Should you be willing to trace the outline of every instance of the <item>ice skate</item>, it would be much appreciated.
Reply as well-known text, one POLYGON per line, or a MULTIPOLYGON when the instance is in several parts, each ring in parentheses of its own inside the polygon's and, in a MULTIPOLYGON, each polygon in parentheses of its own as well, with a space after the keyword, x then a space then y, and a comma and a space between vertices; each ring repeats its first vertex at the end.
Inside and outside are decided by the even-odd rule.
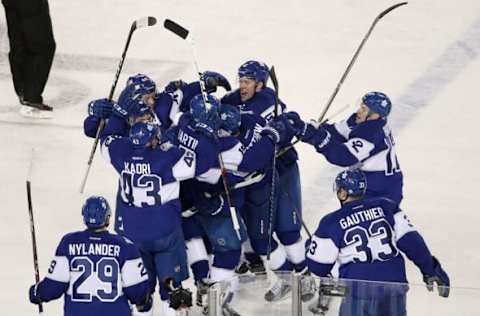
POLYGON ((302 302, 307 302, 311 300, 314 296, 316 291, 315 279, 309 275, 304 275, 301 280, 301 298, 302 302))
POLYGON ((279 278, 265 294, 264 297, 266 301, 271 302, 278 301, 284 298, 291 292, 291 288, 290 284, 286 281, 280 278, 279 278))
POLYGON ((22 105, 19 112, 22 116, 30 118, 49 119, 53 117, 53 113, 52 108, 46 105, 42 105, 45 107, 39 107, 28 105, 22 105), (50 108, 49 111, 46 107, 50 108))

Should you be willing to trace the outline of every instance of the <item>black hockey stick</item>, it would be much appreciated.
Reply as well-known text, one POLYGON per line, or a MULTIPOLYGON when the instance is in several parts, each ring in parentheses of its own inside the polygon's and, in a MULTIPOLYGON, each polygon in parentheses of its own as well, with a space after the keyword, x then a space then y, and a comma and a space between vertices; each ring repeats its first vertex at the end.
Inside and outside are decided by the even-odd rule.
MULTIPOLYGON (((205 86, 204 75, 199 69, 194 42, 190 33, 187 29, 175 22, 169 19, 165 19, 164 24, 165 28, 181 38, 187 41, 190 45, 194 66, 199 78, 203 100, 207 107, 209 103, 205 86)), ((225 193, 226 198, 229 208, 233 226, 239 240, 241 240, 240 226, 234 205, 232 202, 231 195, 228 185, 225 172, 226 172, 224 165, 223 159, 220 152, 218 155, 218 159, 221 171, 221 176, 225 193)))
MULTIPOLYGON (((276 177, 277 173, 276 168, 276 164, 278 148, 277 144, 275 142, 274 148, 274 152, 272 160, 272 169, 271 182, 270 201, 269 220, 268 233, 267 258, 269 261, 272 249, 272 241, 273 229, 275 218, 276 208, 277 204, 275 200, 276 198, 276 194, 275 190, 276 184, 276 177)), ((274 95, 275 99, 274 115, 275 119, 278 115, 279 99, 279 90, 278 79, 277 79, 274 66, 272 66, 269 71, 269 75, 271 80, 274 87, 275 93, 274 95)))
MULTIPOLYGON (((27 197, 29 217, 30 223, 30 227, 32 242, 33 264, 34 265, 35 279, 36 284, 40 283, 40 278, 38 260, 38 256, 36 240, 34 220, 33 213, 32 201, 31 192, 31 182, 30 180, 33 161, 33 148, 32 152, 30 164, 27 175, 26 185, 27 197)), ((42 315, 43 313, 43 304, 38 305, 39 314, 42 315)))
MULTIPOLYGON (((369 38, 372 32, 376 25, 379 21, 381 19, 390 12, 399 7, 407 4, 409 2, 402 2, 391 6, 380 13, 375 18, 367 32, 353 56, 347 67, 329 99, 323 109, 317 121, 318 123, 322 123, 325 116, 332 103, 346 78, 365 44, 369 38)), ((289 146, 282 149, 278 154, 279 156, 282 155, 300 141, 298 139, 289 146)))
MULTIPOLYGON (((113 97, 116 86, 122 69, 130 43, 134 31, 140 28, 147 27, 155 25, 157 21, 155 17, 148 16, 138 19, 133 22, 129 31, 127 39, 115 76, 109 93, 108 100, 111 101, 113 97)), ((96 133, 95 139, 93 144, 91 150, 87 164, 87 168, 86 170, 81 184, 80 193, 83 193, 86 183, 99 140, 100 135, 104 128, 106 123, 105 119, 102 119, 99 124, 96 133)))

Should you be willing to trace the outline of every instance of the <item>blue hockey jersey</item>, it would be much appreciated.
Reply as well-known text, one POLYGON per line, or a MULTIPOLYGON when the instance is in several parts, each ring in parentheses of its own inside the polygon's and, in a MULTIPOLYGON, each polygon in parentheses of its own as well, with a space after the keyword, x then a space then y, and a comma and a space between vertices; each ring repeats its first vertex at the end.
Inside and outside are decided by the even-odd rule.
POLYGON ((364 172, 367 182, 367 190, 366 195, 370 197, 386 197, 400 204, 403 197, 402 191, 403 183, 403 177, 396 154, 394 138, 386 120, 381 119, 375 120, 369 120, 356 125, 353 114, 349 119, 332 125, 327 124, 323 125, 330 133, 330 138, 328 143, 322 147, 317 146, 316 150, 324 155, 329 162, 339 166, 347 167, 355 166, 364 172))
MULTIPOLYGON (((241 101, 239 88, 236 90, 224 96, 221 101, 223 103, 234 105, 239 107, 240 110, 245 113, 249 113, 257 116, 266 122, 260 125, 264 125, 273 118, 275 107, 275 91, 268 87, 265 88, 255 93, 253 97, 245 102, 241 101)), ((280 157, 278 167, 280 172, 282 172, 282 168, 294 163, 298 159, 298 155, 295 149, 292 147, 280 157)), ((279 106, 278 113, 279 115, 285 111, 286 106, 283 102, 279 101, 279 106)), ((291 145, 289 144, 281 144, 280 149, 291 145)))
MULTIPOLYGON (((216 158, 200 160, 190 151, 175 147, 168 143, 157 146, 155 149, 135 147, 127 137, 110 136, 102 140, 102 152, 107 161, 111 163, 120 176, 119 181, 119 187, 120 193, 117 198, 115 230, 135 242, 139 242, 160 239, 172 233, 180 224, 180 208, 179 193, 180 181, 202 175, 217 164, 216 158)), ((216 153, 215 146, 211 146, 207 152, 216 153)), ((211 157, 217 157, 214 153, 211 157)))
POLYGON ((405 263, 402 255, 399 250, 405 253, 419 268, 423 274, 433 275, 433 262, 431 254, 422 237, 415 229, 405 214, 393 201, 383 198, 370 198, 345 203, 342 208, 323 217, 313 237, 307 253, 307 263, 310 271, 319 276, 327 276, 336 261, 339 261, 339 278, 394 282, 406 282, 405 263))
POLYGON ((64 296, 64 316, 98 316, 109 315, 128 316, 132 315, 128 300, 134 304, 142 304, 149 293, 148 277, 137 249, 132 243, 117 235, 109 233, 108 231, 96 232, 85 230, 65 235, 58 246, 45 278, 38 284, 37 293, 41 301, 49 301, 64 296))
MULTIPOLYGON (((176 116, 179 111, 180 103, 182 100, 181 90, 170 93, 165 92, 159 93, 155 96, 155 101, 152 113, 154 117, 153 122, 160 126, 162 132, 163 131, 169 128, 175 120, 176 116)), ((112 135, 124 135, 129 131, 129 126, 125 119, 122 118, 115 115, 111 115, 107 122, 104 130, 102 134, 105 136, 112 135)), ((88 115, 84 121, 84 133, 86 136, 94 138, 101 120, 101 119, 92 115, 88 115)))

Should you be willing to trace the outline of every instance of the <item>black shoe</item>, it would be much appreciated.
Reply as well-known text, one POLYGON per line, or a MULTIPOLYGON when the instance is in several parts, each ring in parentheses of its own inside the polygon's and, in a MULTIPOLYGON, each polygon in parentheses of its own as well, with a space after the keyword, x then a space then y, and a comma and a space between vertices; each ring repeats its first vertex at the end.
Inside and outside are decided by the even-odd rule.
POLYGON ((23 105, 35 108, 42 111, 53 111, 53 109, 51 106, 41 103, 37 103, 24 100, 23 101, 23 105))

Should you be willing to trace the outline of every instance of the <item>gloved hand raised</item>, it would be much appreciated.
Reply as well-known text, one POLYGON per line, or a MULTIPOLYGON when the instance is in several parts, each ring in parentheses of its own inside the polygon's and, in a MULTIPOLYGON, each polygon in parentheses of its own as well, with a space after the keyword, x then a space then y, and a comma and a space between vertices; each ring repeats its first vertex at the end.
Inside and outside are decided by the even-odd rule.
POLYGON ((449 295, 450 280, 446 272, 442 268, 438 260, 434 257, 432 257, 433 263, 433 272, 430 274, 424 274, 423 279, 429 291, 433 291, 434 284, 436 282, 439 296, 444 297, 448 297, 449 295))
POLYGON ((212 93, 217 91, 218 86, 222 87, 227 91, 231 91, 231 86, 227 78, 221 74, 217 72, 211 71, 205 71, 203 74, 205 85, 205 86, 207 93, 212 93))
POLYGON ((283 114, 288 120, 289 123, 295 131, 295 135, 302 141, 310 144, 316 147, 317 150, 320 150, 326 146, 330 141, 331 136, 327 129, 322 125, 315 121, 311 121, 310 123, 305 123, 296 112, 289 112, 284 114, 283 114))
POLYGON ((94 116, 101 119, 108 119, 111 115, 113 110, 113 106, 114 102, 105 98, 103 99, 99 99, 91 101, 88 105, 88 113, 90 116, 94 116))
POLYGON ((171 81, 165 86, 164 91, 167 93, 173 93, 177 90, 183 90, 187 85, 187 83, 181 80, 173 80, 175 81, 171 81))

